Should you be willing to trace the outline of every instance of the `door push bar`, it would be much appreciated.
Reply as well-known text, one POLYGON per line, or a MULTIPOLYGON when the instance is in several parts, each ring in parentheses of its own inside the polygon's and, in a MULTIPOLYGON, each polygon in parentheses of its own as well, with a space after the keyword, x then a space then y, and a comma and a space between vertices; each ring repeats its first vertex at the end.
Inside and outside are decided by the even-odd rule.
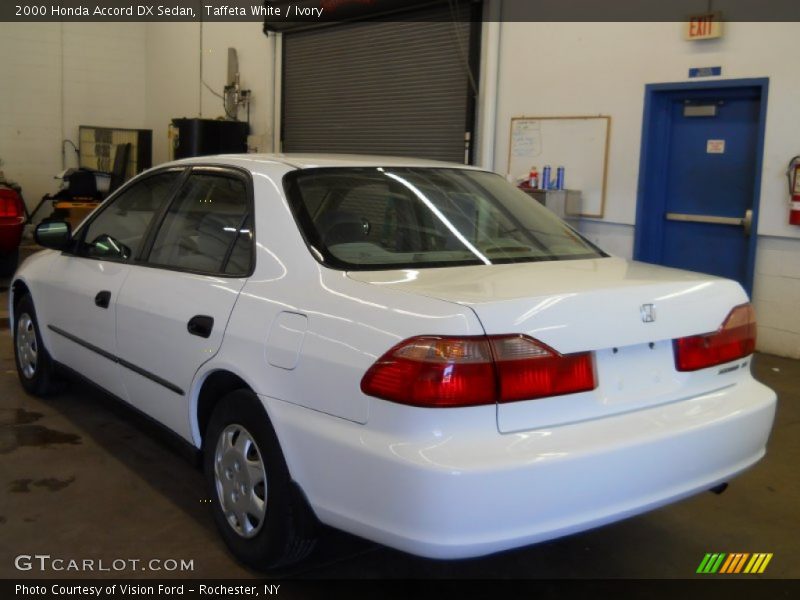
POLYGON ((747 209, 743 218, 714 216, 710 215, 703 215, 676 213, 665 213, 665 219, 673 221, 690 222, 714 224, 740 226, 744 229, 745 235, 749 236, 751 234, 752 222, 752 209, 747 209))

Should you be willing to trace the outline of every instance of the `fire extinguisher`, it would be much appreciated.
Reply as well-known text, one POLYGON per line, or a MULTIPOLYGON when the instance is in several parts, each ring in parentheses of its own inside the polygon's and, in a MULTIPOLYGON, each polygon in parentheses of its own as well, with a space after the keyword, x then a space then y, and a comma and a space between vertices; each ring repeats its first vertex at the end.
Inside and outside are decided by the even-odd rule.
POLYGON ((790 162, 787 171, 787 178, 789 186, 789 192, 791 198, 789 224, 800 226, 800 155, 793 158, 790 162))

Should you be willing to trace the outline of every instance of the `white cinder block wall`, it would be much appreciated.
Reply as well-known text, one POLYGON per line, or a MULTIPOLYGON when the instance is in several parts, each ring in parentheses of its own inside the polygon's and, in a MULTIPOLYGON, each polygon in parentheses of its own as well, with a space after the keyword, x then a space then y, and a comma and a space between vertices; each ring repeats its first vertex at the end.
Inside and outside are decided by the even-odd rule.
POLYGON ((784 172, 790 158, 800 153, 800 73, 792 57, 797 56, 800 23, 726 23, 723 39, 698 42, 683 41, 681 23, 504 23, 500 24, 499 72, 494 156, 496 172, 506 172, 510 119, 516 115, 543 116, 604 114, 612 117, 608 183, 605 219, 582 222, 585 234, 609 252, 626 257, 632 257, 645 83, 688 81, 689 67, 722 66, 722 78, 769 77, 770 83, 760 206, 759 234, 753 299, 759 321, 759 349, 800 359, 800 228, 788 224, 788 191, 784 172))
POLYGON ((0 24, 0 142, 0 158, 7 177, 20 183, 28 206, 33 209, 44 194, 57 192, 58 182, 52 178, 64 168, 78 165, 76 154, 69 146, 65 146, 65 163, 62 163, 62 139, 69 139, 78 144, 78 125, 99 125, 140 128, 145 126, 145 58, 144 54, 145 24, 136 23, 6 23, 0 24))
MULTIPOLYGON (((169 159, 168 126, 173 118, 188 117, 218 118, 224 116, 223 102, 199 82, 201 48, 200 43, 201 25, 195 22, 179 23, 148 23, 146 38, 147 75, 146 80, 147 99, 146 104, 147 127, 153 129, 154 143, 154 165, 169 159)), ((262 136, 268 143, 265 151, 272 151, 273 64, 272 41, 264 35, 258 22, 209 22, 202 25, 203 80, 217 93, 222 94, 227 74, 227 48, 237 48, 241 85, 252 92, 250 112, 251 135, 262 136)), ((247 116, 243 109, 238 115, 243 121, 247 116)))
MULTIPOLYGON (((194 117, 217 118, 224 114, 221 101, 199 85, 200 43, 200 23, 96 23, 0 23, 0 158, 7 177, 20 183, 29 208, 33 208, 45 193, 55 193, 59 183, 52 178, 64 168, 77 166, 77 157, 67 144, 62 165, 62 139, 78 143, 78 125, 110 126, 153 129, 153 164, 164 162, 169 156, 167 129, 172 117, 194 117)), ((272 141, 272 42, 262 33, 260 23, 204 23, 203 27, 203 60, 205 81, 220 94, 226 82, 228 46, 237 47, 242 85, 252 91, 251 132, 272 141)))

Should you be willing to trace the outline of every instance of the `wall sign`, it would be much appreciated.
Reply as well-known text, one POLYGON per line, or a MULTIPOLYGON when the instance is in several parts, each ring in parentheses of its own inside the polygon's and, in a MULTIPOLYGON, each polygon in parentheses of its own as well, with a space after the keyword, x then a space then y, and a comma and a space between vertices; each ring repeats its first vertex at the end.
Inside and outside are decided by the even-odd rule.
POLYGON ((684 27, 684 38, 687 40, 701 40, 719 38, 723 35, 721 16, 721 12, 710 12, 708 13, 690 15, 687 20, 684 27))
POLYGON ((707 145, 706 152, 710 154, 724 154, 725 150, 725 139, 707 139, 707 145))
POLYGON ((568 216, 603 218, 604 214, 608 167, 611 116, 522 116, 511 118, 509 137, 507 174, 513 178, 524 177, 534 165, 541 171, 545 165, 550 165, 554 174, 558 166, 565 167, 568 190, 580 192, 581 208, 579 213, 568 212, 568 216))
POLYGON ((688 73, 688 77, 691 78, 719 76, 722 74, 722 66, 715 66, 713 67, 700 67, 690 68, 688 73))

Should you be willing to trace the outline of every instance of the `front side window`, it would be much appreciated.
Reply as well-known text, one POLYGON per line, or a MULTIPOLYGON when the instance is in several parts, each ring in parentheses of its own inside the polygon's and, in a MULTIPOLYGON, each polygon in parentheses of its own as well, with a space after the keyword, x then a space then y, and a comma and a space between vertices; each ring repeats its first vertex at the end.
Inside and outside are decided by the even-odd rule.
POLYGON ((442 168, 323 168, 294 171, 285 177, 285 186, 290 203, 306 240, 331 267, 351 270, 415 268, 426 267, 597 258, 605 255, 544 207, 494 174, 478 171, 442 168))
POLYGON ((86 227, 81 250, 82 255, 97 258, 126 261, 136 255, 140 249, 147 229, 153 218, 170 198, 183 170, 171 170, 150 176, 133 184, 111 200, 109 205, 102 210, 86 227))
POLYGON ((249 198, 244 180, 236 176, 217 173, 205 173, 201 171, 190 175, 170 207, 155 238, 148 261, 155 265, 197 272, 238 276, 246 275, 251 270, 253 230, 249 206, 249 198))

